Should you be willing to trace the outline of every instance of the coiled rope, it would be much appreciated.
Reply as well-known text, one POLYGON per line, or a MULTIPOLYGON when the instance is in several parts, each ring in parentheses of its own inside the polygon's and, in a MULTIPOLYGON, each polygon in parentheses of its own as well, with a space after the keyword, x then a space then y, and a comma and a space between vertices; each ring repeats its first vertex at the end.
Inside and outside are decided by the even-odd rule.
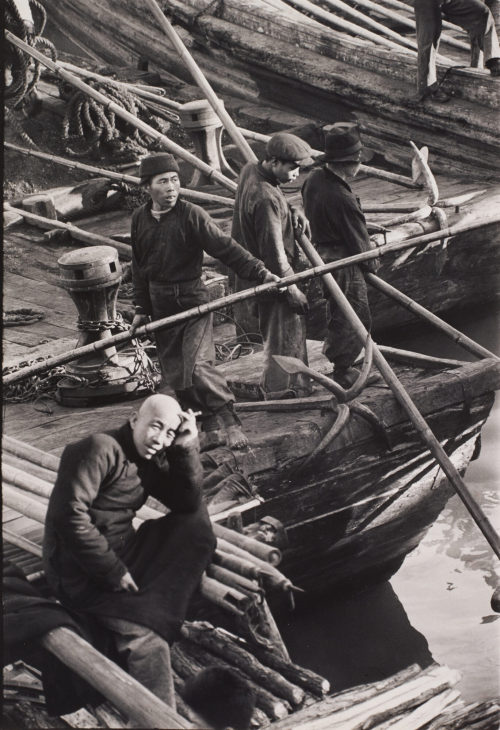
MULTIPOLYGON (((67 99, 67 109, 63 120, 62 133, 66 154, 78 157, 90 156, 97 158, 112 155, 114 160, 121 157, 137 156, 162 147, 161 142, 152 141, 143 133, 124 120, 117 117, 113 111, 105 107, 79 90, 75 91, 64 83, 59 85, 61 97, 67 99)), ((171 126, 152 114, 137 96, 106 82, 98 81, 88 78, 86 82, 132 114, 142 119, 154 128, 165 134, 171 126)))

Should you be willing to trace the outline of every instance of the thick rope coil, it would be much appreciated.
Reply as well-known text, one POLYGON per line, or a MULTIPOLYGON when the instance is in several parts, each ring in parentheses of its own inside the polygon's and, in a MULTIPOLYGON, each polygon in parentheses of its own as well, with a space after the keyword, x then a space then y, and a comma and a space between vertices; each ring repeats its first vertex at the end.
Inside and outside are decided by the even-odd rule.
MULTIPOLYGON (((122 155, 127 157, 141 155, 150 150, 151 140, 132 125, 122 120, 111 110, 103 106, 80 91, 76 91, 70 95, 65 115, 62 124, 62 134, 67 154, 78 157, 91 155, 98 158, 111 154, 115 158, 122 155)), ((111 100, 135 116, 142 118, 155 128, 163 132, 167 131, 168 127, 162 120, 152 115, 141 101, 131 93, 104 82, 87 79, 89 85, 97 89, 111 100)), ((68 97, 68 89, 59 87, 62 96, 68 97)))

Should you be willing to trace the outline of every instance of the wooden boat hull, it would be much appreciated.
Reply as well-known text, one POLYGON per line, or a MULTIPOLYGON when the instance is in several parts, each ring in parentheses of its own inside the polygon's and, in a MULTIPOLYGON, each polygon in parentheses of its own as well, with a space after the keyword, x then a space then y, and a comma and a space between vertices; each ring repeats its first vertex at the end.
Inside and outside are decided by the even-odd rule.
MULTIPOLYGON (((439 69, 440 77, 447 75, 442 87, 454 96, 452 103, 417 105, 412 99, 415 93, 416 53, 388 49, 356 39, 319 23, 292 9, 280 0, 226 0, 215 7, 207 0, 170 0, 167 10, 174 20, 190 30, 182 34, 210 81, 219 91, 278 104, 326 123, 357 115, 368 146, 392 161, 406 166, 410 159, 409 138, 419 145, 429 145, 433 168, 450 173, 469 173, 482 180, 487 176, 493 177, 500 168, 500 140, 497 110, 500 100, 498 85, 487 72, 464 68, 449 70, 444 66, 439 69)), ((158 69, 188 79, 187 72, 150 15, 137 0, 104 0, 97 5, 89 0, 77 4, 66 0, 58 0, 51 5, 51 19, 80 43, 109 62, 134 62, 140 56, 150 59, 158 69)))
MULTIPOLYGON (((236 457, 239 467, 250 475, 264 503, 253 512, 257 521, 264 515, 272 515, 285 525, 290 543, 281 568, 298 585, 308 590, 322 590, 337 584, 357 583, 389 574, 398 568, 407 553, 416 547, 454 491, 424 446, 390 391, 384 386, 374 386, 365 390, 359 400, 370 407, 383 423, 390 448, 364 419, 352 413, 348 424, 332 443, 303 470, 300 465, 333 423, 335 416, 331 411, 319 408, 289 413, 260 413, 244 418, 244 426, 251 439, 251 453, 236 457)), ((401 377, 411 396, 458 469, 463 473, 474 454, 481 428, 493 404, 493 389, 500 387, 500 365, 491 359, 431 375, 403 372, 401 377)), ((223 366, 237 391, 239 373, 234 363, 223 366)), ((319 363, 317 349, 311 358, 319 363)))

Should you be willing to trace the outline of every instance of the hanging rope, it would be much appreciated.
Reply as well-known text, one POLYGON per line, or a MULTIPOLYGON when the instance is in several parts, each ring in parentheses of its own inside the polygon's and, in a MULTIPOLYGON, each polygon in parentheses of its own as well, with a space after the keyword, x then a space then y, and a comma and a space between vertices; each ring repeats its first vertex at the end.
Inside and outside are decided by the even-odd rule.
MULTIPOLYGON (((13 113, 21 109, 30 92, 34 90, 39 80, 41 71, 41 64, 38 60, 31 61, 20 49, 8 42, 5 49, 5 85, 4 89, 5 111, 5 118, 13 127, 24 141, 31 146, 36 147, 33 141, 22 128, 20 120, 13 113)), ((20 15, 15 0, 4 0, 4 11, 5 27, 28 44, 40 50, 46 50, 54 62, 57 58, 57 53, 52 43, 42 36, 47 17, 44 7, 36 0, 28 0, 33 20, 33 29, 29 29, 20 15)))
MULTIPOLYGON (((9 101, 9 107, 13 109, 19 106, 27 94, 34 88, 40 77, 41 65, 39 61, 33 60, 32 66, 30 60, 20 49, 9 43, 6 50, 6 70, 10 72, 10 83, 6 83, 4 90, 4 98, 9 101)), ((29 32, 24 21, 20 16, 15 0, 4 0, 5 27, 31 46, 39 49, 46 50, 55 62, 57 55, 56 50, 52 43, 42 36, 46 21, 46 12, 43 6, 36 0, 30 0, 30 9, 32 13, 34 24, 33 34, 29 32)))

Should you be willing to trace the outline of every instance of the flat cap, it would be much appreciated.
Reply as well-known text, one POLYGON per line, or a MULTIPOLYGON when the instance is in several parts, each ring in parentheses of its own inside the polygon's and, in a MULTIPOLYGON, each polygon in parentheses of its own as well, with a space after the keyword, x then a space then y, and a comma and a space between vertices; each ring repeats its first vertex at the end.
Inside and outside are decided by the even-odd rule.
POLYGON ((354 161, 359 159, 359 153, 362 148, 362 144, 358 125, 354 122, 339 122, 325 128, 325 154, 323 159, 326 161, 354 161))
POLYGON ((311 149, 308 143, 292 133, 280 132, 273 135, 267 143, 266 150, 268 156, 291 162, 296 162, 302 165, 307 165, 312 164, 311 149))
POLYGON ((142 159, 140 165, 139 174, 142 183, 146 182, 150 177, 167 172, 175 172, 179 173, 179 166, 174 156, 168 153, 159 153, 150 155, 142 159))

